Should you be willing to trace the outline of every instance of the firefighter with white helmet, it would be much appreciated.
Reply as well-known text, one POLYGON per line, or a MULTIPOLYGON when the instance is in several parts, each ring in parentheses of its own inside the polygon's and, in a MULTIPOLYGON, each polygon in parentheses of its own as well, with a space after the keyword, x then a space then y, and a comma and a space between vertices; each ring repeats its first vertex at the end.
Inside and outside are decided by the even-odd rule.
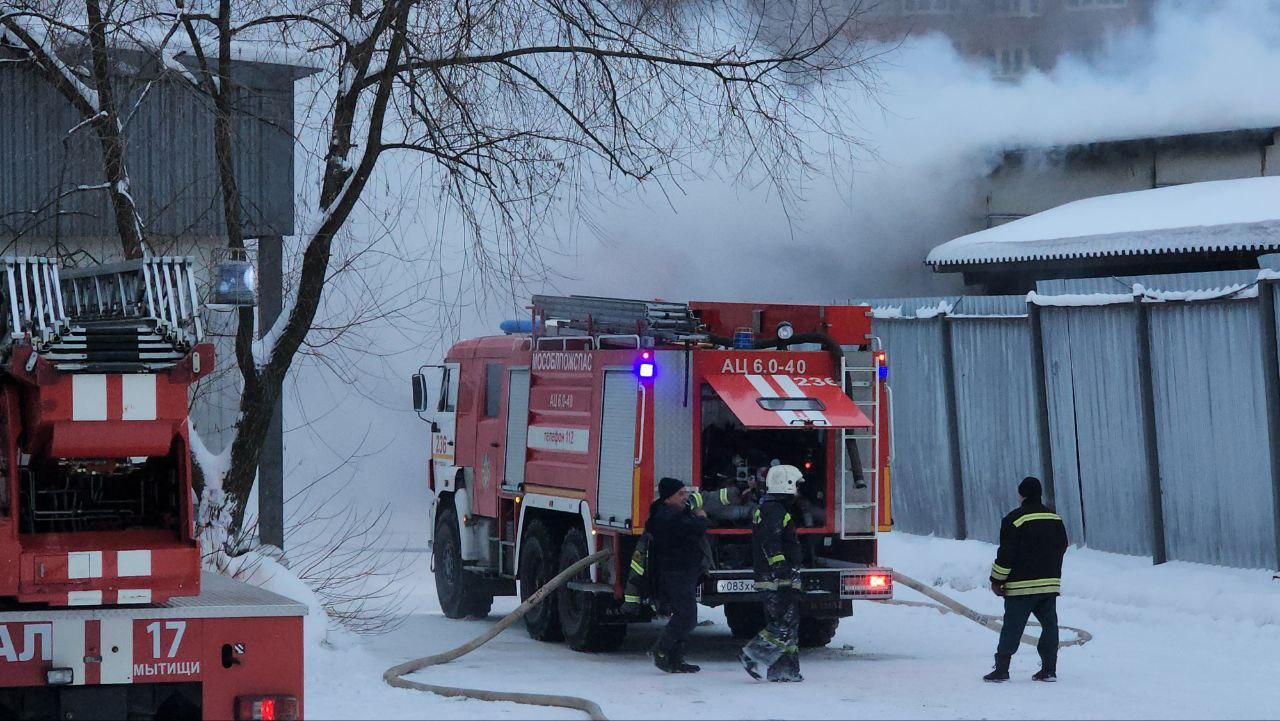
POLYGON ((752 537, 755 587, 761 594, 768 625, 742 650, 740 659, 748 673, 755 678, 761 678, 761 670, 765 670, 769 681, 802 681, 798 658, 800 581, 798 572, 802 559, 802 551, 796 529, 797 521, 791 511, 803 475, 799 469, 790 465, 778 465, 770 468, 765 480, 765 495, 754 515, 752 537))

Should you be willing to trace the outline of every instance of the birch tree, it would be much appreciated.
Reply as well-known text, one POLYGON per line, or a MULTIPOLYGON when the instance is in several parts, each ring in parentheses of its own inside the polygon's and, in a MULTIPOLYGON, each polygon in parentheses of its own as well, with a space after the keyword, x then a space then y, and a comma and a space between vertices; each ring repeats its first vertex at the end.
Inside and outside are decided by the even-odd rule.
POLYGON ((519 276, 525 263, 535 262, 551 218, 564 214, 567 198, 620 192, 644 184, 668 185, 682 175, 718 173, 733 182, 771 182, 785 202, 808 167, 830 152, 845 153, 857 143, 839 85, 871 86, 875 59, 857 40, 858 3, 662 0, 196 0, 104 3, 100 0, 3 0, 11 9, 0 12, 6 42, 21 49, 32 64, 76 106, 100 136, 122 245, 133 254, 141 240, 120 145, 119 110, 113 106, 109 57, 114 46, 142 48, 175 77, 210 98, 216 117, 214 136, 228 245, 244 248, 233 156, 232 105, 236 49, 249 46, 287 49, 319 71, 326 101, 318 122, 325 140, 314 205, 299 208, 301 257, 280 319, 256 341, 253 312, 241 311, 234 350, 244 389, 228 463, 210 483, 224 493, 229 531, 240 528, 275 403, 290 369, 306 346, 333 276, 333 249, 387 158, 421 161, 440 203, 467 231, 461 241, 478 267, 498 281, 519 276))

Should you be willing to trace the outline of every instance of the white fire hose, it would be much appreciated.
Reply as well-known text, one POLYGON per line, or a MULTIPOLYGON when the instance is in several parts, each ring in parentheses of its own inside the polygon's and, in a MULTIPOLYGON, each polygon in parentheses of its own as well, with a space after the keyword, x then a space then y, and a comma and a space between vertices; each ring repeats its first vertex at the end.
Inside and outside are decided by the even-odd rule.
POLYGON ((406 680, 402 677, 422 669, 452 661, 479 648, 516 622, 558 588, 592 565, 611 556, 611 549, 606 548, 584 558, 565 569, 480 636, 456 648, 434 655, 412 660, 385 670, 383 680, 392 687, 420 690, 447 697, 463 697, 489 701, 504 701, 521 704, 556 707, 583 711, 595 721, 608 721, 598 704, 587 699, 573 696, 493 691, 429 684, 406 680))
MULTIPOLYGON (((893 574, 895 581, 932 599, 938 603, 891 600, 881 602, 886 604, 936 608, 944 613, 954 612, 996 632, 1000 632, 1003 624, 999 617, 980 613, 927 585, 895 570, 893 574)), ((1083 645, 1092 639, 1092 635, 1083 629, 1060 625, 1059 629, 1072 631, 1076 637, 1058 643, 1059 648, 1083 645)), ((1024 633, 1020 639, 1023 644, 1034 646, 1038 644, 1038 639, 1024 633)), ((1038 626, 1033 620, 1029 625, 1038 626)))
MULTIPOLYGON (((480 636, 456 648, 437 654, 412 660, 387 669, 383 676, 384 681, 393 687, 425 691, 447 697, 464 697, 487 701, 503 701, 521 704, 556 707, 582 711, 595 721, 609 721, 599 705, 588 699, 573 696, 494 691, 430 684, 407 680, 402 677, 422 669, 450 662, 479 648, 516 622, 558 588, 592 565, 608 558, 612 551, 606 548, 580 560, 561 572, 480 636)), ((894 580, 932 599, 938 603, 889 600, 882 603, 935 608, 945 613, 953 612, 995 631, 1000 632, 1001 623, 997 617, 979 613, 929 586, 894 570, 894 580)), ((1081 629, 1063 626, 1059 628, 1074 632, 1076 637, 1059 643, 1059 647, 1082 645, 1092 639, 1092 635, 1081 629)), ((1035 646, 1038 639, 1024 634, 1021 639, 1022 643, 1035 646)))

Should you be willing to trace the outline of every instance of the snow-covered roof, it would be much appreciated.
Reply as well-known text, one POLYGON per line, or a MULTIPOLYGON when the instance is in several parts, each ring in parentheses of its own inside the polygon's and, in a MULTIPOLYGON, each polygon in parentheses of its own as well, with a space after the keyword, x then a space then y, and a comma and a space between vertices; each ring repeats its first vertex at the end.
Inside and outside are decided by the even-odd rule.
POLYGON ((945 266, 1117 256, 1280 249, 1280 177, 1262 177, 1187 184, 1083 199, 943 243, 930 252, 925 261, 935 267, 945 266))

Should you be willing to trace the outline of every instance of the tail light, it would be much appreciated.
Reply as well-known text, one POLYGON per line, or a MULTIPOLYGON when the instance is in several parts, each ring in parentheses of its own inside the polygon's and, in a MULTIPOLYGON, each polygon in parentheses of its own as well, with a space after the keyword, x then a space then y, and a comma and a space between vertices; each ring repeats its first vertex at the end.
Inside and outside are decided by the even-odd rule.
POLYGON ((851 573, 841 577, 841 596, 847 598, 873 598, 880 599, 891 598, 893 585, 891 573, 879 569, 870 573, 851 573))
POLYGON ((293 696, 271 695, 269 696, 242 696, 236 698, 236 721, 295 721, 299 718, 298 709, 298 699, 293 696))

